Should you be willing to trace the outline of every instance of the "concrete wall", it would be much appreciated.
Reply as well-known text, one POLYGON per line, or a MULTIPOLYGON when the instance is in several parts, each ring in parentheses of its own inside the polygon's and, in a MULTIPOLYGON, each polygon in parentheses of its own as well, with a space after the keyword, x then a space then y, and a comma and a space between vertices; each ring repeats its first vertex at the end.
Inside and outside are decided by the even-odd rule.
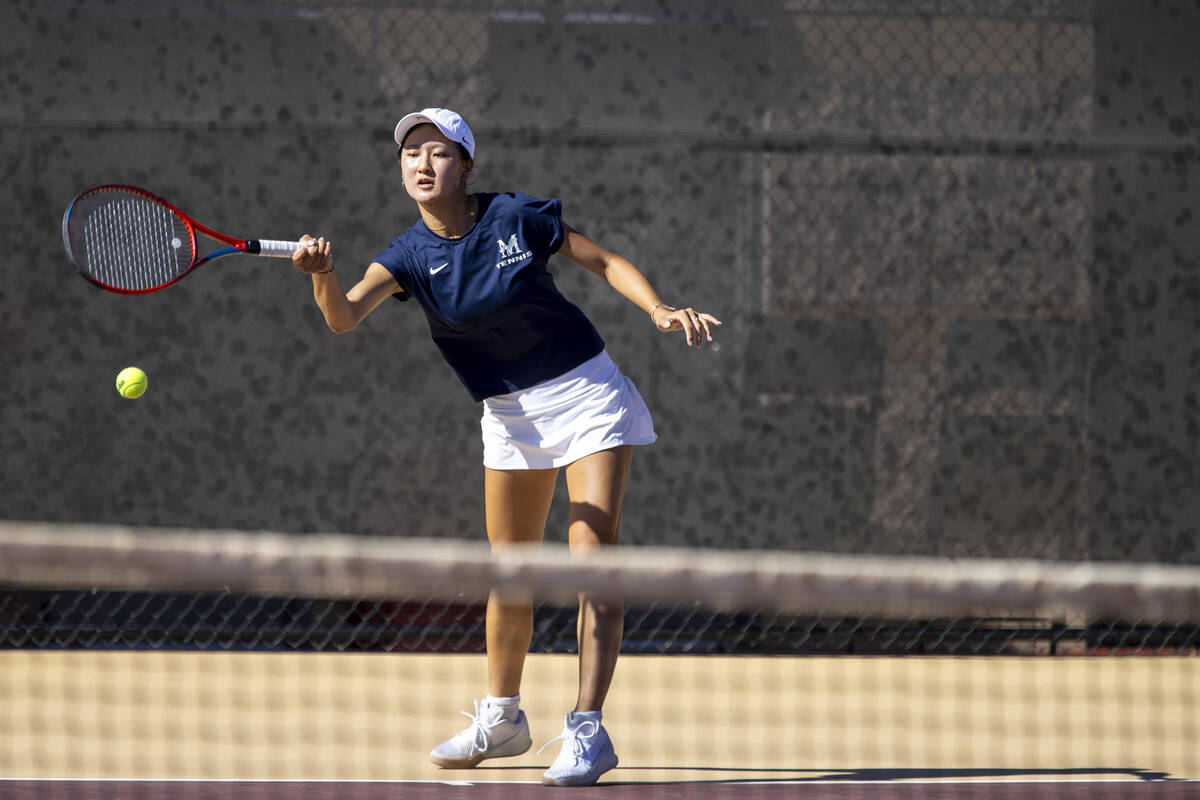
MULTIPOLYGON (((435 351, 418 308, 391 302, 349 336, 327 332, 305 280, 282 262, 237 257, 213 263, 165 292, 136 298, 104 294, 77 277, 61 251, 60 214, 76 191, 101 182, 132 182, 164 195, 207 224, 241 235, 288 239, 309 231, 333 238, 344 281, 416 218, 400 184, 389 131, 400 114, 428 105, 455 106, 475 127, 480 146, 476 188, 563 197, 567 221, 640 265, 667 300, 711 310, 725 321, 717 348, 694 352, 652 330, 644 314, 565 260, 553 264, 561 288, 594 318, 614 356, 651 404, 661 441, 637 452, 623 533, 628 542, 869 552, 1198 561, 1197 236, 1192 211, 1200 60, 1186 35, 1200 20, 1193 5, 1108 2, 868 2, 630 3, 516 2, 308 5, 221 2, 81 4, 24 0, 2 10, 10 37, 0 56, 0 231, 9 253, 0 292, 0 338, 6 386, 0 417, 0 517, 467 538, 483 536, 478 410, 435 351), (151 391, 135 403, 117 397, 111 380, 128 363, 149 371, 151 391)), ((549 537, 564 537, 565 503, 553 509, 549 537)))

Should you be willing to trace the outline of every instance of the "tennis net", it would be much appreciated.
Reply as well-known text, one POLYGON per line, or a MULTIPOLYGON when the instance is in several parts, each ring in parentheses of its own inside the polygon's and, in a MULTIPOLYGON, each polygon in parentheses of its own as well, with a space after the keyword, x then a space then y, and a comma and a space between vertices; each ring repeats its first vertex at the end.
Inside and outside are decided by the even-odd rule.
POLYGON ((2 522, 0 537, 0 796, 107 797, 303 797, 450 796, 455 790, 510 798, 532 789, 558 750, 535 751, 557 734, 576 697, 575 605, 579 592, 625 603, 623 654, 604 713, 622 763, 602 780, 609 796, 868 797, 1185 797, 1200 787, 1200 569, 1186 566, 905 558, 627 547, 575 555, 556 545, 491 553, 485 543, 2 522), (428 750, 466 725, 456 713, 486 693, 484 606, 491 590, 536 597, 535 631, 521 691, 536 745, 528 754, 464 771, 438 769, 428 762, 428 750))

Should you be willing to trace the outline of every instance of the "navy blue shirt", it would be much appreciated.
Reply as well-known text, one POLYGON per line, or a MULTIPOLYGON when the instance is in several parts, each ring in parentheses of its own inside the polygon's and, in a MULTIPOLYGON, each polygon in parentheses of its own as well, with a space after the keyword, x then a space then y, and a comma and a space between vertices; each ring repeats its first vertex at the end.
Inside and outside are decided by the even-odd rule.
POLYGON ((583 312, 560 293, 546 264, 562 244, 565 236, 559 199, 540 200, 521 193, 479 194, 476 222, 465 236, 452 240, 436 235, 420 220, 373 260, 386 267, 406 294, 417 299, 427 318, 433 340, 476 401, 526 388, 567 372, 603 351, 604 341, 583 312))

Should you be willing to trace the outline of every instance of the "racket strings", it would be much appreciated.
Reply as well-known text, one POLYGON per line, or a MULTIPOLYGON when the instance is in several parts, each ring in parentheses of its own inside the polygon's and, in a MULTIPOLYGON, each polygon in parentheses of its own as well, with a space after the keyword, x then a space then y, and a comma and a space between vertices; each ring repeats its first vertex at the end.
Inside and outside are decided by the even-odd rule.
POLYGON ((193 262, 192 238, 186 225, 168 208, 151 200, 131 194, 106 192, 90 207, 76 209, 71 221, 77 229, 72 249, 81 268, 96 281, 109 286, 130 291, 147 290, 173 281, 185 272, 193 262))

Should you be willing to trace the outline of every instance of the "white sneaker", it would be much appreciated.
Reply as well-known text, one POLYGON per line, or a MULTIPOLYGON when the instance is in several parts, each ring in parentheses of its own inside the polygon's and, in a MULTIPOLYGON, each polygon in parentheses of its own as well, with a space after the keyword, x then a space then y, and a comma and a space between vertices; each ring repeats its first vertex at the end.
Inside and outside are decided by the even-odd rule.
POLYGON ((504 718, 502 710, 485 700, 475 700, 475 715, 465 711, 460 712, 471 719, 471 725, 450 739, 438 745, 430 754, 430 761, 441 768, 463 769, 475 767, 485 759, 521 755, 531 747, 532 742, 526 717, 523 711, 519 711, 515 722, 504 718))
POLYGON ((552 786, 581 786, 595 784, 601 775, 617 766, 618 759, 607 732, 599 722, 581 717, 576 711, 567 715, 563 733, 547 744, 562 738, 562 747, 559 755, 543 776, 542 784, 552 786))

